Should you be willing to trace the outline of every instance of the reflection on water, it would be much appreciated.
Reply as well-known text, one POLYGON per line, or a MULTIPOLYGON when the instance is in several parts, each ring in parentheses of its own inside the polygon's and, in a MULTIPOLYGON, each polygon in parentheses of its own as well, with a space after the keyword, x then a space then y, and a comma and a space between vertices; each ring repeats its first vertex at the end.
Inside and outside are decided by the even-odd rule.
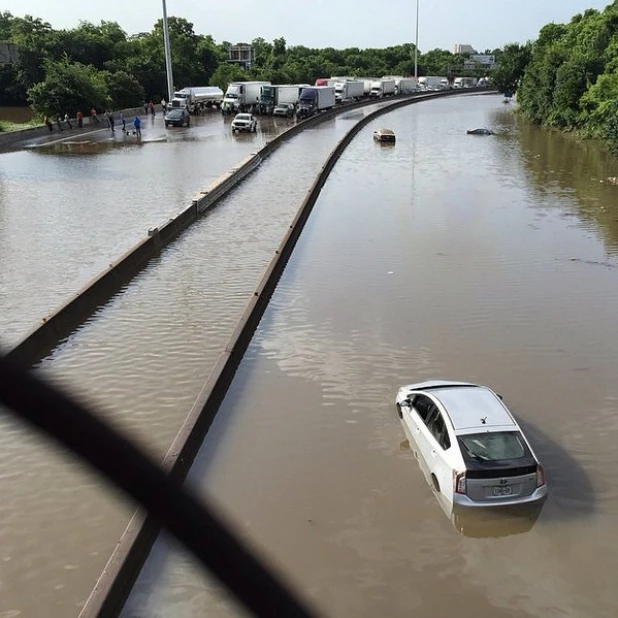
POLYGON ((34 142, 31 147, 18 152, 1 154, 0 185, 0 344, 7 347, 14 344, 45 316, 52 312, 113 261, 146 236, 148 229, 158 226, 187 207, 195 195, 244 158, 256 151, 285 126, 276 127, 266 119, 260 123, 260 131, 248 140, 235 140, 221 115, 214 113, 197 118, 189 129, 165 129, 160 115, 143 123, 141 140, 125 135, 118 129, 113 136, 108 128, 82 135, 66 130, 47 137, 51 142, 34 142))
POLYGON ((511 139, 503 141, 504 147, 512 149, 516 146, 528 180, 529 188, 536 193, 539 207, 545 209, 561 208, 563 217, 577 216, 578 223, 599 236, 604 242, 607 254, 616 259, 618 252, 618 187, 607 182, 607 178, 618 176, 618 158, 613 156, 598 140, 582 140, 573 135, 542 128, 527 122, 510 109, 494 113, 495 125, 505 127, 511 139), (573 204, 571 209, 563 208, 568 203, 573 204))
MULTIPOLYGON (((437 618, 456 613, 464 618, 547 616, 613 618, 618 600, 614 577, 618 564, 616 544, 618 405, 616 307, 618 300, 618 269, 596 265, 613 260, 585 217, 576 191, 564 180, 541 192, 531 175, 515 118, 497 97, 473 97, 458 106, 449 100, 398 110, 361 131, 336 166, 319 199, 231 389, 193 467, 189 483, 215 498, 245 536, 255 543, 326 616, 414 615, 437 618), (480 518, 441 513, 411 450, 401 449, 403 434, 392 404, 399 385, 442 375, 487 384, 502 394, 546 467, 550 496, 541 512, 482 514, 480 518), (387 125, 398 135, 397 148, 375 148, 372 131, 387 125), (471 125, 500 128, 500 135, 474 140, 464 133, 471 125)), ((216 585, 202 576, 182 552, 164 542, 157 544, 123 615, 127 618, 174 615, 179 618, 218 618, 239 615, 216 585)))
MULTIPOLYGON (((164 454, 222 352, 238 320, 327 155, 350 126, 335 122, 329 131, 313 130, 285 143, 241 185, 157 256, 129 285, 41 363, 39 370, 98 407, 102 414, 138 439, 158 459, 164 454)), ((53 605, 53 616, 71 617, 93 587, 129 517, 131 508, 65 454, 2 415, 0 419, 0 545, 0 612, 17 609, 25 616, 47 618, 53 605)), ((45 155, 43 169, 52 183, 54 163, 81 165, 84 174, 98 174, 89 158, 45 155)), ((191 157, 192 145, 177 144, 177 158, 191 157)), ((113 155, 97 157, 98 165, 114 169, 113 155)), ((94 225, 105 215, 94 203, 92 217, 94 225)), ((157 180, 168 190, 170 177, 160 173, 157 180)), ((109 240, 109 229, 101 240, 109 240)))

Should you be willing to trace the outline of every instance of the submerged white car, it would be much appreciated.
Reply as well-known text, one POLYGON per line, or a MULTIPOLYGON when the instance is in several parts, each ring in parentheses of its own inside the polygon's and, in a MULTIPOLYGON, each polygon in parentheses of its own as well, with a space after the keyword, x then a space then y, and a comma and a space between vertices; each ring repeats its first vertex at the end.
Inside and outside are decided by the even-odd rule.
POLYGON ((543 468, 515 420, 498 395, 487 387, 463 382, 431 381, 404 386, 399 389, 396 399, 397 412, 407 431, 413 438, 428 467, 433 488, 456 507, 485 507, 510 506, 544 502, 548 492, 543 468))

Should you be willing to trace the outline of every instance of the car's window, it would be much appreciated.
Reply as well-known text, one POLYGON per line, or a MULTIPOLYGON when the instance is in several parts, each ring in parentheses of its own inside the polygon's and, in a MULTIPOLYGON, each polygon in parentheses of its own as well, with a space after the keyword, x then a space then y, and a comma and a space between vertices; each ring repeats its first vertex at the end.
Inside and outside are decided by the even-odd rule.
POLYGON ((437 409, 434 403, 430 398, 425 395, 420 394, 422 395, 418 395, 414 401, 414 408, 423 421, 427 423, 429 419, 432 412, 437 409))
POLYGON ((530 455, 529 450, 519 431, 512 431, 510 432, 491 432, 459 436, 459 441, 463 445, 464 455, 477 460, 485 461, 519 459, 530 455))
POLYGON ((450 447, 450 440, 444 418, 440 411, 436 407, 434 412, 428 420, 428 428, 438 443, 444 450, 448 450, 450 447))

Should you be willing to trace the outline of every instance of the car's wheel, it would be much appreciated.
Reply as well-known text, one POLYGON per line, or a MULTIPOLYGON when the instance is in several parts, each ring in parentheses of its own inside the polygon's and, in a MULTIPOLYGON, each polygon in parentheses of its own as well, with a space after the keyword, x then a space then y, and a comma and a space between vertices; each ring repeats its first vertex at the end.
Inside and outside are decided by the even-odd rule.
POLYGON ((399 403, 396 404, 397 412, 397 413, 400 419, 403 419, 403 416, 401 407, 399 403))
POLYGON ((436 492, 436 493, 440 493, 440 488, 439 483, 435 475, 432 472, 431 477, 431 479, 433 487, 436 492))

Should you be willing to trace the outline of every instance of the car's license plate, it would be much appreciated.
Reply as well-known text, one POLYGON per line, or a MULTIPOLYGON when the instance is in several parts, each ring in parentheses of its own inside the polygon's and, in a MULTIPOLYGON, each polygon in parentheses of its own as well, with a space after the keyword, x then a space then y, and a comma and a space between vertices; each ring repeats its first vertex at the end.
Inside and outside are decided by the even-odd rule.
POLYGON ((512 493, 512 487, 508 486, 498 486, 493 488, 493 495, 496 496, 502 496, 511 495, 512 493))

